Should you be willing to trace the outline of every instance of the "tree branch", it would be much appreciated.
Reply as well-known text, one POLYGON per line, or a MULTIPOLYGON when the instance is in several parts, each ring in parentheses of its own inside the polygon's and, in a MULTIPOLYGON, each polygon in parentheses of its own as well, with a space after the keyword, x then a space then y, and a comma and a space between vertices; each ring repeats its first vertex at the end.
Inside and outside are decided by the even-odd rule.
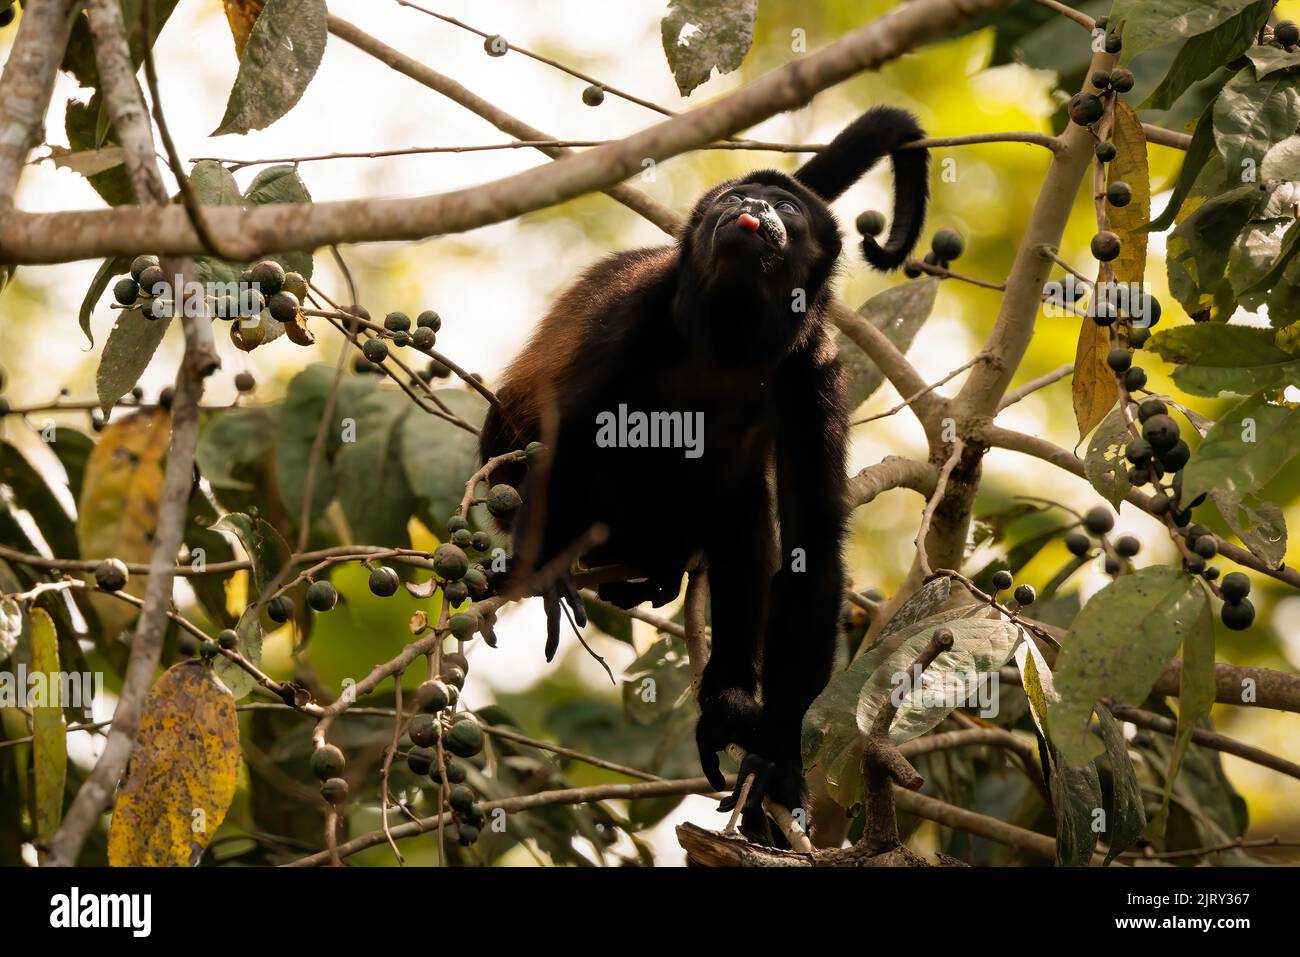
MULTIPOLYGON (((242 258, 250 260, 271 252, 309 248, 330 243, 414 240, 463 231, 506 220, 613 185, 642 170, 644 160, 662 161, 750 126, 777 113, 803 106, 818 92, 900 56, 924 40, 943 34, 969 16, 1003 6, 1007 0, 915 0, 840 38, 828 46, 769 73, 742 90, 610 144, 486 184, 432 196, 263 206, 245 210, 223 206, 203 209, 213 231, 230 238, 242 258)), ((47 263, 131 253, 147 247, 163 253, 200 253, 203 249, 183 209, 172 207, 142 210, 132 208, 32 214, 0 210, 0 256, 17 263, 47 263)))

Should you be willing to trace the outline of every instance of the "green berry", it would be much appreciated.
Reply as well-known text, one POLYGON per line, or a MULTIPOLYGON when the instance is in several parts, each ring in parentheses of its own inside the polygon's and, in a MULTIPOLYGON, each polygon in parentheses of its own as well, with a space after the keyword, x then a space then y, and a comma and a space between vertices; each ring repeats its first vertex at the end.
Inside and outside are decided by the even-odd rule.
POLYGON ((220 648, 227 650, 234 650, 238 645, 238 633, 232 629, 224 629, 217 635, 217 642, 220 648))
POLYGON ((1106 230, 1101 230, 1091 240, 1090 248, 1093 256, 1100 262, 1111 262, 1119 256, 1122 244, 1119 236, 1113 232, 1106 230))
POLYGON ((936 231, 932 238, 932 250, 937 258, 943 262, 950 262, 959 258, 964 250, 964 238, 955 230, 947 228, 936 231))
POLYGON ((492 515, 499 518, 507 518, 515 513, 522 505, 522 499, 515 488, 507 484, 497 484, 490 489, 487 498, 487 508, 492 515))
POLYGON ((1145 372, 1142 368, 1134 366, 1128 369, 1123 378, 1125 387, 1130 393, 1145 388, 1147 381, 1147 376, 1145 372))
POLYGON ((300 303, 306 301, 308 290, 308 285, 307 281, 300 273, 291 271, 286 273, 282 286, 282 291, 289 293, 296 297, 300 303))
POLYGON ((1251 581, 1246 575, 1240 572, 1231 572, 1224 576, 1220 586, 1225 601, 1232 603, 1239 603, 1245 600, 1251 591, 1251 581))
POLYGON ((469 529, 460 529, 452 533, 451 540, 452 543, 463 549, 466 549, 472 546, 473 535, 469 529))
POLYGON ((1206 535, 1197 539, 1193 547, 1194 552, 1203 559, 1212 559, 1217 556, 1218 552, 1217 542, 1212 535, 1206 535))
POLYGON ((129 306, 135 304, 138 299, 140 290, 137 282, 128 276, 117 281, 113 289, 114 298, 120 305, 129 306))
POLYGON ((481 728, 474 720, 462 720, 453 724, 447 733, 444 744, 447 750, 459 757, 466 758, 474 756, 482 750, 484 737, 481 728))
POLYGON ((448 602, 453 607, 458 607, 468 600, 469 596, 469 592, 468 585, 463 581, 453 581, 448 583, 444 587, 444 593, 448 602))
POLYGON ((280 595, 270 600, 266 606, 268 616, 274 623, 285 623, 291 619, 293 612, 293 604, 291 599, 284 595, 280 595))
POLYGON ((1076 531, 1072 531, 1065 536, 1064 542, 1069 552, 1074 555, 1080 557, 1085 555, 1091 550, 1092 544, 1091 540, 1086 534, 1076 531))
POLYGON ((1101 118, 1105 110, 1104 105, 1098 96, 1089 92, 1081 92, 1076 94, 1071 98, 1068 108, 1069 117, 1076 123, 1082 126, 1089 126, 1101 118))
POLYGON ((1162 453, 1170 449, 1179 441, 1180 431, 1176 421, 1170 416, 1166 414, 1158 414, 1148 417, 1142 424, 1142 432, 1145 439, 1157 453, 1162 453))
POLYGON ((253 265, 251 269, 251 279, 263 296, 270 298, 281 291, 285 282, 286 274, 282 266, 274 260, 263 260, 253 265))
POLYGON ((436 335, 432 329, 425 327, 418 327, 411 333, 410 340, 412 345, 421 351, 427 352, 436 345, 436 335))
POLYGON ((858 233, 864 236, 878 236, 884 231, 886 224, 886 217, 882 212, 875 210, 868 210, 859 214, 855 220, 855 226, 858 233))
POLYGON ((273 319, 282 323, 290 323, 297 317, 300 307, 300 302, 293 294, 285 291, 281 291, 271 296, 267 305, 273 319))
POLYGON ((1131 367, 1132 361, 1132 354, 1128 349, 1122 348, 1115 348, 1108 353, 1106 361, 1109 367, 1118 374, 1126 372, 1131 367))
POLYGON ((444 543, 435 550, 432 559, 434 570, 439 577, 449 581, 454 581, 462 578, 469 566, 469 561, 464 551, 457 545, 450 543, 444 543))
POLYGON ((324 780, 339 776, 345 768, 346 763, 344 753, 336 746, 329 743, 313 751, 310 761, 312 774, 319 779, 324 780))
POLYGON ((1133 88, 1135 81, 1134 74, 1129 70, 1125 68, 1119 68, 1112 71, 1110 75, 1110 80, 1112 88, 1117 92, 1122 93, 1127 93, 1133 88))
POLYGON ((312 609, 318 612, 327 612, 334 608, 338 599, 338 592, 329 581, 316 581, 309 586, 306 597, 307 603, 312 609))
POLYGON ((1014 581, 1013 577, 1010 571, 1003 569, 995 572, 992 578, 992 583, 995 590, 1000 591, 1005 590, 1011 587, 1014 581))
POLYGON ((1114 517, 1112 511, 1106 507, 1099 505, 1090 510, 1085 516, 1084 521, 1085 528, 1094 535, 1103 535, 1109 532, 1114 526, 1114 517))
POLYGON ((383 322, 384 328, 391 332, 405 332, 410 330, 411 326, 411 319, 404 313, 395 311, 387 314, 383 322))
POLYGON ((436 332, 440 330, 442 322, 438 313, 431 310, 426 310, 417 315, 417 327, 428 328, 436 332))
POLYGON ((605 98, 605 92, 600 86, 592 85, 585 88, 582 93, 582 99, 585 104, 591 107, 596 107, 602 104, 605 98))
POLYGON ((475 551, 486 552, 491 548, 491 536, 486 532, 480 531, 472 534, 471 539, 471 546, 475 551))
POLYGON ((382 339, 376 338, 372 338, 366 340, 362 348, 363 355, 368 361, 377 365, 383 362, 388 356, 389 351, 387 345, 382 339))
POLYGON ((1027 583, 1017 586, 1013 594, 1016 601, 1019 605, 1024 606, 1032 605, 1036 600, 1036 592, 1033 586, 1027 583))
POLYGON ((158 267, 160 264, 159 257, 151 255, 142 255, 136 257, 131 263, 129 271, 131 278, 137 282, 142 284, 142 278, 145 270, 151 267, 158 267))
POLYGON ((109 592, 116 592, 125 587, 129 578, 127 567, 121 560, 110 558, 100 562, 96 568, 94 574, 96 585, 103 590, 109 592))
POLYGON ((346 781, 339 777, 332 777, 322 783, 320 790, 323 798, 330 804, 334 806, 339 806, 347 800, 349 789, 346 781))
POLYGON ((1115 542, 1115 549, 1118 554, 1129 559, 1135 556, 1139 553, 1141 547, 1141 543, 1135 536, 1129 535, 1123 535, 1115 542))
POLYGON ((1224 604, 1221 609, 1221 620, 1227 628, 1238 631, 1248 629, 1253 624, 1255 617, 1255 610, 1251 601, 1246 597, 1237 602, 1229 602, 1224 604))
POLYGON ((408 729, 408 734, 412 742, 419 747, 432 747, 440 737, 441 726, 437 718, 431 713, 421 713, 413 716, 408 729))
POLYGON ((445 683, 438 679, 431 679, 420 684, 416 692, 416 701, 421 711, 428 713, 436 713, 446 708, 451 702, 451 696, 445 683))
POLYGON ((450 617, 449 627, 453 636, 461 641, 466 641, 471 639, 477 630, 478 626, 478 619, 472 614, 457 614, 450 617))
POLYGON ((1178 472, 1189 462, 1191 454, 1190 447, 1185 441, 1180 440, 1175 445, 1160 456, 1160 465, 1169 472, 1178 472))
POLYGON ((1124 181, 1115 181, 1110 184, 1106 191, 1106 198, 1108 203, 1117 208, 1124 208, 1132 202, 1132 188, 1124 181))
MULTIPOLYGON (((1116 158, 1117 150, 1114 144, 1110 142, 1101 142, 1096 145, 1095 150, 1095 155, 1101 162, 1106 163, 1110 162, 1116 158)), ((1109 77, 1106 83, 1109 84, 1109 77)))
POLYGON ((418 776, 427 775, 436 763, 438 753, 433 749, 417 745, 407 751, 407 766, 412 773, 418 776))
POLYGON ((379 597, 390 597, 397 592, 400 582, 399 576, 395 570, 385 566, 378 566, 371 571, 368 582, 371 593, 379 597))

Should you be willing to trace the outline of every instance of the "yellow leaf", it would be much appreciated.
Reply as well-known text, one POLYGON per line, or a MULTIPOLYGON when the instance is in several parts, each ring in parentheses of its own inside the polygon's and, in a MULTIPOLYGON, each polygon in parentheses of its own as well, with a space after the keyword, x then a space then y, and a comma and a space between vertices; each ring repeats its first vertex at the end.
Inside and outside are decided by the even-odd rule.
POLYGON ((242 58, 244 47, 256 21, 264 5, 264 0, 222 0, 235 44, 237 55, 242 58))
POLYGON ((1120 255, 1112 263, 1116 283, 1142 283, 1145 274, 1148 234, 1138 228, 1150 221, 1150 183, 1146 140, 1140 119, 1127 103, 1117 99, 1115 105, 1114 126, 1110 137, 1117 150, 1116 158, 1108 165, 1108 184, 1119 181, 1127 183, 1132 191, 1132 201, 1125 207, 1106 206, 1111 230, 1119 236, 1122 243, 1120 255))
MULTIPOLYGON (((1121 254, 1110 264, 1116 283, 1142 283, 1145 271, 1148 236, 1138 228, 1150 220, 1150 185, 1146 141, 1140 120, 1130 106, 1117 99, 1110 139, 1117 149, 1116 157, 1107 166, 1108 182, 1125 181, 1132 189, 1132 201, 1125 207, 1106 206, 1110 229, 1121 238, 1121 254)), ((1073 404, 1081 439, 1100 423, 1114 406, 1118 398, 1118 387, 1114 373, 1105 362, 1111 347, 1110 330, 1084 318, 1081 325, 1076 352, 1073 382, 1073 404)), ((1098 283, 1104 280, 1106 269, 1104 265, 1098 275, 1098 283)))
POLYGON ((66 731, 59 691, 61 687, 57 632, 53 621, 43 609, 33 608, 31 614, 31 632, 32 676, 41 675, 45 690, 43 702, 33 701, 32 712, 36 831, 38 839, 47 840, 53 836, 61 823, 67 763, 66 731))
POLYGON ((1074 409, 1081 439, 1106 417, 1118 399, 1118 387, 1114 373, 1105 362, 1110 348, 1109 329, 1098 325, 1085 316, 1081 322, 1072 383, 1074 409))
POLYGON ((238 722, 233 698, 215 679, 206 663, 190 660, 172 667, 156 682, 145 704, 137 741, 114 807, 109 835, 108 858, 111 866, 193 866, 198 860, 227 813, 235 792, 240 753, 238 722))
MULTIPOLYGON (((89 558, 117 558, 128 563, 149 563, 163 481, 163 463, 170 440, 170 414, 160 410, 138 412, 106 427, 87 461, 78 510, 77 533, 81 554, 89 558)), ((129 604, 98 594, 92 600, 103 627, 103 639, 111 641, 136 618, 136 610, 129 604)), ((136 597, 143 597, 146 576, 133 575, 125 590, 136 597)))

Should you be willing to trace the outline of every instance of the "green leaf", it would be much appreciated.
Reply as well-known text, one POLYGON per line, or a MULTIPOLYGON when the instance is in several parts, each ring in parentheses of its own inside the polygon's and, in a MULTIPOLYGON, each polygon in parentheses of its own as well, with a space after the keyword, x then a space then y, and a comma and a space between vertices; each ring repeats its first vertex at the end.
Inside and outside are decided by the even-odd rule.
POLYGON ((91 320, 94 309, 114 279, 126 273, 132 261, 132 257, 121 256, 105 260, 96 273, 83 299, 79 312, 79 325, 90 346, 95 345, 91 330, 91 320))
MULTIPOLYGON (((111 135, 111 129, 101 129, 101 122, 106 120, 106 112, 102 107, 101 95, 97 91, 86 104, 76 99, 69 100, 65 112, 65 132, 68 138, 70 149, 75 152, 89 151, 117 144, 111 135)), ((134 190, 124 166, 120 165, 87 177, 88 181, 105 202, 112 206, 133 205, 136 201, 134 190)))
POLYGON ((253 598, 260 598, 262 592, 272 581, 290 557, 290 549, 277 531, 264 520, 241 513, 229 513, 211 526, 214 531, 229 532, 237 538, 252 563, 253 598))
POLYGON ((1053 742, 1066 762, 1074 766, 1085 765, 1100 753, 1101 747, 1089 734, 1090 717, 1096 701, 1103 696, 1123 701, 1142 701, 1189 629, 1195 626, 1206 598, 1196 579, 1169 566, 1150 566, 1120 577, 1092 596, 1076 618, 1068 642, 1064 642, 1053 675, 1059 702, 1049 702, 1053 742))
POLYGON ((377 542, 396 547, 409 545, 407 522, 413 512, 414 498, 402 469, 401 442, 403 422, 408 415, 418 415, 407 396, 400 392, 374 390, 360 401, 355 410, 355 441, 344 442, 334 463, 338 498, 355 540, 368 543, 377 542))
POLYGON ((1216 686, 1214 661, 1215 651, 1214 625, 1209 600, 1201 603, 1199 615, 1183 638, 1183 666, 1180 683, 1178 720, 1173 750, 1169 762, 1162 799, 1160 817, 1162 821, 1166 817, 1172 790, 1194 729, 1200 719, 1207 718, 1214 703, 1216 686))
POLYGON ((682 96, 687 96, 696 88, 708 80, 715 66, 722 75, 739 68, 752 43, 754 23, 758 5, 757 0, 670 0, 668 13, 661 22, 661 36, 664 53, 682 96))
POLYGON ((1091 764, 1077 768, 1057 763, 1052 766, 1050 785, 1056 825, 1056 866, 1087 866, 1091 861, 1099 836, 1095 823, 1103 810, 1100 784, 1096 767, 1091 764))
POLYGON ((33 752, 35 776, 35 801, 36 833, 38 839, 48 841, 58 829, 62 816, 67 764, 66 733, 62 702, 55 699, 61 692, 58 638, 53 620, 43 609, 35 608, 31 612, 32 673, 45 676, 45 702, 32 701, 33 752))
POLYGON ((241 134, 267 127, 283 116, 297 104, 319 67, 328 37, 327 21, 328 15, 325 0, 268 0, 257 20, 241 57, 239 71, 220 125, 212 135, 241 134))
MULTIPOLYGON (((940 280, 934 277, 926 277, 888 288, 869 299, 858 311, 858 315, 885 334, 888 339, 904 353, 908 351, 915 337, 930 315, 937 295, 940 280)), ((841 328, 836 337, 840 360, 845 369, 847 409, 856 409, 884 383, 884 374, 859 346, 853 343, 851 335, 841 328)))
MULTIPOLYGON (((302 512, 302 498, 311 451, 335 375, 334 367, 322 364, 315 364, 305 368, 290 381, 285 399, 276 410, 275 445, 275 470, 276 482, 290 515, 296 523, 302 512)), ((356 400, 375 387, 369 380, 345 377, 342 381, 325 436, 325 446, 314 479, 310 515, 319 515, 334 496, 335 482, 331 463, 341 445, 344 420, 351 417, 351 408, 356 400)))
POLYGON ((1237 73, 1225 86, 1214 105, 1214 130, 1216 142, 1224 159, 1229 179, 1235 179, 1248 172, 1252 174, 1248 182, 1257 182, 1259 165, 1272 145, 1294 134, 1300 121, 1300 94, 1297 90, 1297 77, 1289 74, 1276 73, 1257 80, 1249 70, 1237 73))
POLYGON ((1128 463, 1125 457, 1125 447, 1133 437, 1128 427, 1122 409, 1116 407, 1103 421, 1094 433, 1085 456, 1084 467, 1086 476, 1095 489, 1118 510, 1131 488, 1128 478, 1128 463))
POLYGON ((1168 239, 1167 266, 1171 293, 1190 314, 1202 311, 1207 299, 1222 307, 1233 300, 1225 276, 1232 244, 1267 197, 1257 185, 1245 185, 1221 194, 1206 201, 1173 230, 1168 239))
POLYGON ((1233 17, 1252 4, 1252 0, 1115 0, 1109 13, 1110 22, 1124 21, 1122 59, 1127 62, 1140 53, 1208 32, 1233 17))
POLYGON ((1163 232, 1173 225, 1183 204, 1192 191, 1200 174, 1215 153, 1214 127, 1212 118, 1215 100, 1210 102, 1196 122, 1191 141, 1185 155, 1168 204, 1163 212, 1143 229, 1148 232, 1163 232))
POLYGON ((1257 493, 1300 452, 1300 409, 1267 404, 1262 394, 1255 394, 1239 403, 1221 417, 1193 454, 1183 473, 1183 495, 1188 502, 1202 494, 1217 490, 1237 494, 1257 493))
POLYGON ((192 190, 201 205, 239 205, 243 198, 233 174, 222 164, 211 160, 201 160, 194 165, 189 175, 189 182, 192 190))
MULTIPOLYGON (((1158 87, 1141 105, 1141 109, 1168 109, 1192 85, 1208 76, 1223 65, 1235 59, 1251 48, 1259 28, 1266 20, 1273 6, 1273 0, 1259 0, 1210 31, 1191 37, 1181 48, 1167 74, 1158 87)), ((1124 39, 1126 49, 1130 41, 1130 32, 1126 23, 1124 39)), ((1258 50, 1272 49, 1264 47, 1254 47, 1258 50)))
MULTIPOLYGON (((291 165, 279 165, 266 168, 256 176, 243 196, 245 200, 254 205, 289 204, 311 203, 311 196, 296 167, 291 165)), ((296 271, 309 280, 313 273, 312 251, 278 253, 271 257, 280 263, 286 271, 296 271)))
POLYGON ((226 410, 211 418, 201 432, 195 458, 201 473, 215 490, 253 490, 253 480, 261 475, 259 467, 275 449, 274 432, 275 415, 272 409, 264 405, 226 410))
POLYGON ((55 555, 61 558, 78 558, 79 552, 74 522, 38 470, 32 466, 18 449, 7 441, 0 440, 0 484, 8 487, 12 493, 14 502, 20 508, 29 512, 55 555))
MULTIPOLYGON (((465 483, 477 468, 479 451, 476 436, 445 420, 418 411, 406 417, 402 427, 401 456, 407 483, 417 498, 421 500, 433 525, 431 530, 445 538, 445 522, 459 504, 464 493, 465 483)), ((485 418, 487 403, 477 393, 458 389, 440 389, 435 393, 456 414, 472 425, 480 425, 485 418)))
POLYGON ((1288 70, 1300 66, 1300 52, 1290 52, 1270 46, 1251 46, 1244 53, 1252 63, 1257 78, 1262 79, 1279 70, 1288 70))
POLYGON ((1272 330, 1219 323, 1204 322, 1177 327, 1153 334, 1146 347, 1168 361, 1179 364, 1172 375, 1180 387, 1191 394, 1215 397, 1226 391, 1247 395, 1259 390, 1281 388, 1300 378, 1300 358, 1277 348, 1272 330))
POLYGON ((1140 784, 1121 728, 1107 708, 1099 708, 1097 715, 1111 775, 1110 806, 1107 810, 1107 844, 1106 865, 1133 845, 1141 836, 1146 825, 1145 810, 1140 784))
POLYGON ((1280 568, 1286 553, 1287 543, 1287 530, 1284 513, 1281 508, 1250 493, 1244 494, 1216 489, 1211 494, 1211 498, 1229 527, 1250 551, 1272 568, 1280 568))
POLYGON ((156 319, 146 318, 141 310, 125 310, 120 312, 102 351, 96 377, 97 394, 102 411, 107 415, 120 398, 134 387, 149 364, 172 321, 171 315, 156 319))

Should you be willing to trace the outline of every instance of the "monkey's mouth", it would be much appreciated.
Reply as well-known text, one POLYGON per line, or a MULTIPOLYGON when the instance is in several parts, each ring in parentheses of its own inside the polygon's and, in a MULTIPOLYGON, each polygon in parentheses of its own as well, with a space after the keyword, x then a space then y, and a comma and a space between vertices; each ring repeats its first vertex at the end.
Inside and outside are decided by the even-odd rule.
POLYGON ((729 245, 743 240, 747 236, 757 237, 767 248, 766 253, 779 253, 784 250, 787 239, 784 226, 778 218, 768 215, 757 215, 742 209, 731 215, 725 216, 719 220, 714 230, 713 238, 716 249, 720 240, 729 245))

